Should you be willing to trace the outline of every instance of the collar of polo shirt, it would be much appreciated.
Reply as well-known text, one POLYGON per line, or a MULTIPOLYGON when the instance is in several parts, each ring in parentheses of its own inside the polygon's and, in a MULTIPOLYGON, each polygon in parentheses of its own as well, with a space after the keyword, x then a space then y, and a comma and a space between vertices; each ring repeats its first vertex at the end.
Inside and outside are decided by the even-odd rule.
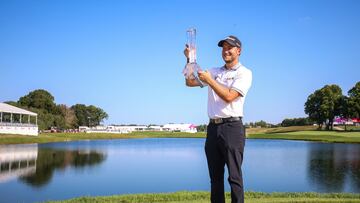
POLYGON ((229 69, 226 68, 225 65, 222 67, 222 69, 232 71, 236 71, 237 69, 241 67, 241 63, 240 62, 238 63, 229 69))

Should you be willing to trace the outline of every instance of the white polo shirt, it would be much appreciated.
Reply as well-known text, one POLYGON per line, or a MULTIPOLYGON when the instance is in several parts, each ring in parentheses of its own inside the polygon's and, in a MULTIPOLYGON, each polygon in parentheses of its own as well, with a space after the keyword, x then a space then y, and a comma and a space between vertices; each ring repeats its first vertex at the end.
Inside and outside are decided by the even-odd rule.
POLYGON ((213 79, 214 79, 219 83, 225 86, 238 92, 242 95, 237 98, 231 103, 227 103, 219 97, 211 87, 208 87, 208 116, 212 119, 216 118, 239 117, 243 117, 243 108, 247 92, 251 86, 252 82, 252 72, 240 63, 239 63, 230 69, 226 69, 225 66, 216 68, 212 68, 208 70, 211 74, 213 79))

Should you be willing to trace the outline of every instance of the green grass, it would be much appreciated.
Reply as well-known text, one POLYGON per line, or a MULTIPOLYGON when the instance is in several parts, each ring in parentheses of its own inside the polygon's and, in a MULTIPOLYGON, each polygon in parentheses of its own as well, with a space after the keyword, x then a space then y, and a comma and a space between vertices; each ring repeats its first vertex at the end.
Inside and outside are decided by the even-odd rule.
POLYGON ((87 140, 108 139, 120 139, 143 138, 163 138, 170 137, 175 138, 173 137, 180 138, 205 138, 205 132, 193 133, 171 132, 132 132, 134 133, 124 134, 102 133, 47 133, 39 134, 39 136, 10 135, 0 134, 0 144, 15 144, 38 143, 61 142, 80 140, 87 140))
POLYGON ((291 127, 286 127, 268 128, 248 128, 247 130, 247 134, 254 134, 271 133, 283 133, 288 132, 305 131, 317 131, 317 126, 289 126, 291 127))
MULTIPOLYGON (((210 198, 209 192, 193 192, 181 191, 183 192, 167 193, 141 194, 121 195, 108 196, 88 197, 81 197, 68 200, 60 201, 52 201, 50 202, 63 203, 111 203, 115 202, 126 203, 159 203, 163 202, 172 203, 208 203, 210 198)), ((250 203, 289 203, 287 202, 296 203, 307 203, 324 202, 330 203, 349 202, 356 202, 360 203, 360 194, 344 193, 273 193, 251 192, 245 192, 245 202, 250 203)), ((230 202, 230 193, 226 192, 226 203, 230 202)))
MULTIPOLYGON (((357 126, 347 125, 346 128, 347 131, 360 131, 360 126, 357 126)), ((345 126, 344 125, 340 125, 336 127, 343 129, 344 130, 345 130, 345 126)))
POLYGON ((345 143, 360 143, 360 132, 354 132, 332 131, 320 131, 314 130, 316 131, 301 131, 289 132, 281 133, 283 132, 273 133, 264 133, 252 134, 248 135, 248 138, 259 139, 277 139, 294 140, 315 141, 324 142, 345 143))

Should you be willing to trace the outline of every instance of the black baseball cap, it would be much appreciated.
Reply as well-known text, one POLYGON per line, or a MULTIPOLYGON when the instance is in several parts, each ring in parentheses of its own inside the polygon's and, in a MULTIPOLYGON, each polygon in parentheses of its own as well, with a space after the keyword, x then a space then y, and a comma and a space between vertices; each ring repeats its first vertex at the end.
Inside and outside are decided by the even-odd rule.
POLYGON ((219 41, 218 44, 219 47, 222 47, 224 42, 226 42, 235 47, 237 47, 241 48, 241 44, 242 45, 240 40, 236 37, 232 35, 229 36, 224 39, 219 41))

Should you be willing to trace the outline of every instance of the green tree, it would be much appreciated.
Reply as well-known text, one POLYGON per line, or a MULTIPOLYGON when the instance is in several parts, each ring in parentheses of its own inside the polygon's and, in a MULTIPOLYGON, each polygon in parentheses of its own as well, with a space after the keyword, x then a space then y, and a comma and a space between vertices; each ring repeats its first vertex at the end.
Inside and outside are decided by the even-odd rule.
POLYGON ((291 119, 287 118, 282 121, 281 126, 285 127, 292 126, 303 126, 310 125, 312 124, 311 120, 307 117, 305 118, 293 118, 291 119))
POLYGON ((18 102, 12 101, 5 101, 4 103, 14 106, 19 107, 21 108, 20 104, 18 102))
POLYGON ((108 118, 108 114, 102 109, 98 107, 91 105, 87 107, 87 110, 90 118, 90 122, 91 126, 99 125, 103 120, 108 118))
POLYGON ((255 126, 259 126, 263 128, 267 127, 268 125, 265 121, 261 120, 257 122, 255 122, 255 126))
POLYGON ((56 109, 56 105, 54 102, 54 97, 48 92, 45 90, 39 89, 31 92, 27 95, 24 96, 20 98, 18 102, 21 106, 26 107, 31 107, 45 110, 50 113, 55 113, 56 109))
MULTIPOLYGON (((349 98, 346 96, 342 96, 339 103, 339 116, 343 118, 348 119, 352 117, 352 113, 349 107, 349 98)), ((346 121, 345 123, 345 131, 347 130, 346 121)))
POLYGON ((349 109, 349 113, 352 117, 353 116, 357 118, 360 118, 360 82, 357 82, 355 86, 348 91, 349 98, 348 105, 349 109))
POLYGON ((201 125, 199 125, 196 127, 198 132, 206 132, 207 130, 207 125, 205 124, 201 125))
POLYGON ((325 114, 327 120, 326 125, 326 129, 328 130, 333 129, 333 123, 335 116, 341 115, 340 114, 340 103, 342 96, 342 92, 341 88, 337 85, 328 85, 323 88, 324 93, 323 104, 321 107, 323 110, 325 114))
POLYGON ((312 94, 308 98, 305 104, 305 113, 309 115, 310 119, 315 120, 321 129, 323 123, 326 123, 326 130, 332 130, 332 126, 334 117, 340 115, 340 104, 342 96, 342 91, 340 87, 336 85, 326 85, 319 90, 317 90, 312 94))
POLYGON ((320 90, 316 90, 313 94, 309 95, 305 104, 305 113, 309 115, 309 118, 313 120, 318 124, 320 129, 322 128, 322 126, 326 119, 322 112, 321 112, 320 108, 322 100, 322 94, 320 90))
POLYGON ((108 118, 108 114, 100 108, 93 106, 94 105, 87 106, 83 104, 78 104, 74 105, 70 108, 74 111, 77 121, 76 126, 92 126, 99 125, 103 120, 108 118))
POLYGON ((76 127, 83 126, 89 126, 89 118, 88 120, 89 115, 87 111, 86 105, 82 104, 75 104, 77 105, 73 105, 71 108, 74 112, 77 120, 76 127))
POLYGON ((54 126, 54 122, 55 120, 54 115, 50 113, 43 109, 30 108, 29 110, 38 114, 38 126, 40 130, 44 130, 49 129, 54 126))

